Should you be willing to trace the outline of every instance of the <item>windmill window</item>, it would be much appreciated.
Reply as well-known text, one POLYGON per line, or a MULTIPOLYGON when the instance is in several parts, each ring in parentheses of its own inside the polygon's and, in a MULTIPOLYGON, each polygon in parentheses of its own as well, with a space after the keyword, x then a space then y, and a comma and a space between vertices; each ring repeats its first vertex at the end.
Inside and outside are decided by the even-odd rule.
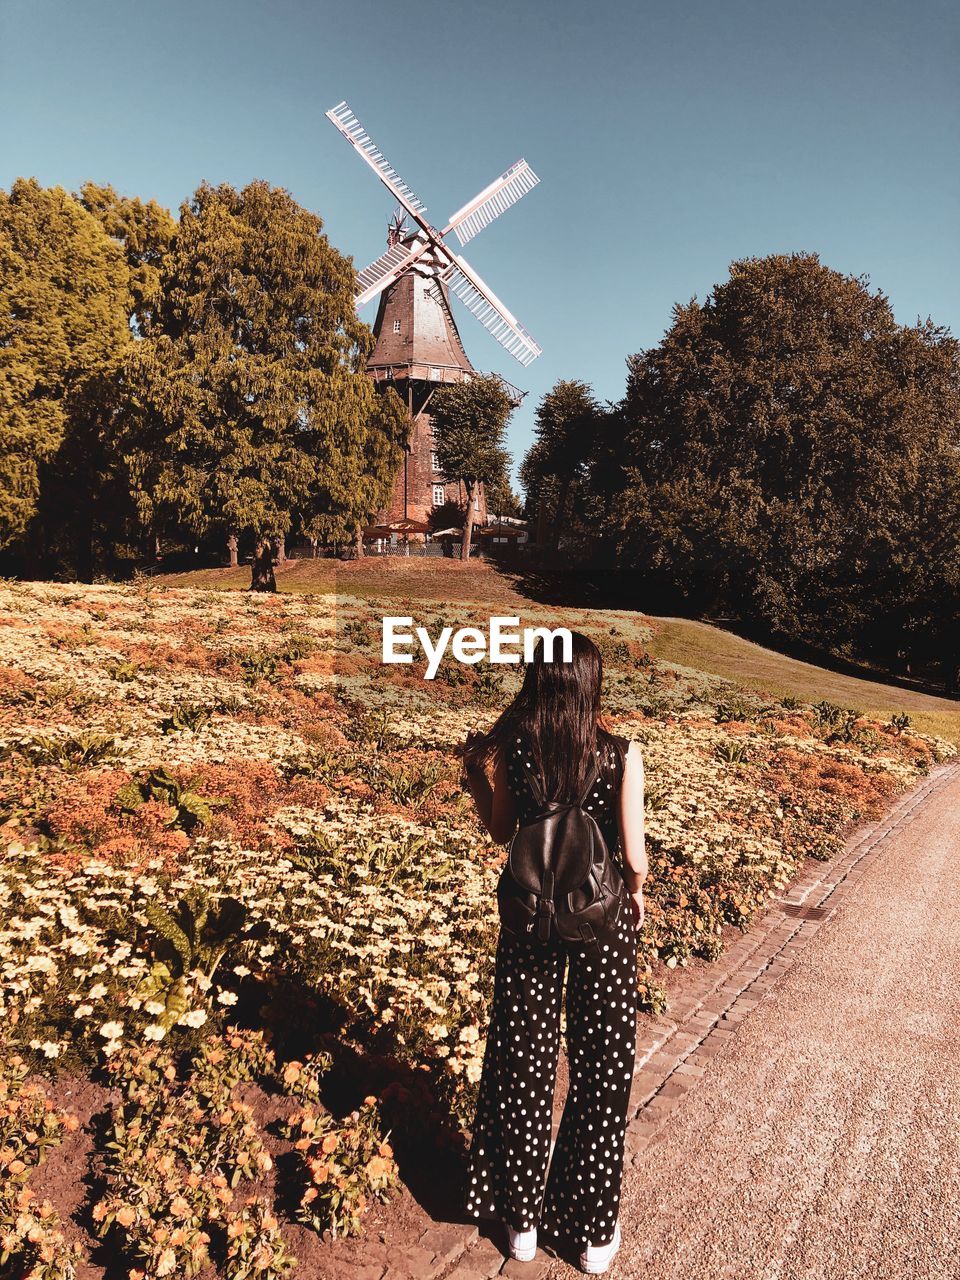
POLYGON ((445 487, 440 484, 435 484, 433 487, 433 504, 438 507, 443 505, 445 501, 445 487))
POLYGON ((439 381, 442 380, 442 369, 435 367, 431 367, 429 374, 430 380, 435 380, 439 381))
POLYGON ((393 321, 393 332, 396 334, 400 334, 401 330, 401 322, 398 318, 393 321))
POLYGON ((440 467, 437 454, 435 451, 431 453, 431 470, 434 472, 440 472, 440 467))

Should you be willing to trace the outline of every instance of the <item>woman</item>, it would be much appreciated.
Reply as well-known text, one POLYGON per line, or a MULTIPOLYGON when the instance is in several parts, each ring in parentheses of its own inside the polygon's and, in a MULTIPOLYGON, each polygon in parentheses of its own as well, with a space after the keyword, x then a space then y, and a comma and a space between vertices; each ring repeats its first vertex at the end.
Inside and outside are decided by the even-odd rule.
POLYGON ((535 1257, 538 1225, 560 1243, 579 1246, 581 1268, 592 1275, 605 1272, 621 1244, 618 1217, 625 1125, 634 1065, 636 1025, 636 932, 643 920, 642 886, 647 872, 643 825, 643 767, 639 747, 609 733, 600 718, 602 666, 600 651, 589 638, 574 632, 571 662, 545 662, 542 650, 527 667, 521 691, 486 735, 470 734, 463 749, 467 780, 480 819, 495 841, 505 843, 541 810, 535 792, 546 802, 577 803, 595 778, 583 806, 596 820, 625 881, 619 915, 592 951, 551 938, 547 943, 501 929, 497 951, 495 988, 467 1176, 467 1213, 474 1217, 501 1217, 507 1229, 511 1256, 523 1261, 535 1257), (567 968, 566 1031, 571 1084, 551 1161, 550 1141, 564 975, 567 968))

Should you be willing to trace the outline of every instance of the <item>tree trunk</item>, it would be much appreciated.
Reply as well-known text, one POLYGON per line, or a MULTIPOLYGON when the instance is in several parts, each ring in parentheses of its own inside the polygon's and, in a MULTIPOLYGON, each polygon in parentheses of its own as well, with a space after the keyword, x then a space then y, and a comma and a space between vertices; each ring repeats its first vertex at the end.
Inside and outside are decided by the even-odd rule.
POLYGON ((285 534, 281 532, 277 537, 276 542, 276 561, 278 565, 282 565, 286 562, 285 539, 285 534))
POLYGON ((471 548, 472 534, 474 522, 474 498, 477 482, 473 481, 465 482, 467 499, 461 553, 461 561, 469 560, 471 548))
POLYGON ((160 536, 155 534, 153 539, 154 545, 154 558, 158 561, 162 559, 162 546, 160 536))
POLYGON ((355 532, 355 546, 356 558, 358 561, 364 559, 363 533, 362 528, 358 523, 355 532))
POLYGON ((267 538, 259 537, 256 542, 252 565, 251 591, 268 592, 276 592, 277 588, 273 562, 274 550, 272 541, 267 538))
POLYGON ((92 511, 88 508, 81 517, 81 528, 78 535, 77 572, 79 581, 83 583, 92 584, 94 579, 94 525, 92 511))
POLYGON ((229 567, 234 568, 238 567, 238 536, 235 531, 231 531, 228 535, 227 540, 227 546, 229 558, 229 567))
POLYGON ((311 558, 315 559, 318 558, 319 550, 319 539, 315 538, 310 538, 311 552, 311 558))

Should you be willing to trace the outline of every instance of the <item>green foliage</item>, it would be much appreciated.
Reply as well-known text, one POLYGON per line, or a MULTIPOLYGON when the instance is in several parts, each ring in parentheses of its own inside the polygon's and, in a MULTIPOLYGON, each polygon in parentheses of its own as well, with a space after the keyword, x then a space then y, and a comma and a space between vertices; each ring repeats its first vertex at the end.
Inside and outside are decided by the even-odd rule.
POLYGON ((747 743, 735 740, 729 740, 717 745, 715 752, 717 759, 724 763, 733 764, 740 764, 749 763, 752 757, 747 743))
POLYGON ((146 901, 143 909, 152 931, 148 940, 149 949, 155 958, 150 970, 138 987, 137 994, 143 1000, 162 1005, 162 1010, 154 1014, 155 1022, 166 1030, 173 1026, 190 1007, 195 976, 200 973, 209 983, 230 945, 241 938, 247 918, 246 908, 235 898, 221 897, 209 902, 199 891, 183 898, 170 910, 152 898, 146 901))
POLYGON ((73 772, 94 767, 118 755, 118 747, 114 737, 90 731, 58 737, 39 735, 23 745, 22 752, 37 765, 55 765, 69 772, 73 772))
POLYGON ((137 332, 141 334, 148 332, 161 296, 161 269, 176 232, 176 222, 168 210, 156 202, 121 196, 110 185, 102 187, 87 181, 80 190, 79 199, 84 208, 100 222, 107 235, 120 246, 128 267, 128 289, 127 312, 137 332))
POLYGON ((752 706, 741 696, 733 694, 717 702, 715 710, 715 723, 723 723, 743 721, 749 721, 754 714, 752 706))
POLYGON ((238 191, 228 185, 202 186, 182 209, 177 232, 160 268, 160 297, 146 337, 132 348, 125 372, 131 395, 125 430, 141 519, 160 529, 184 529, 194 536, 248 530, 257 539, 254 586, 263 572, 270 538, 289 531, 294 512, 308 532, 332 534, 358 518, 357 505, 378 504, 401 455, 407 423, 398 400, 380 396, 362 370, 372 337, 353 311, 354 273, 350 262, 328 244, 319 217, 298 206, 288 193, 259 180, 238 191))
POLYGON ((824 700, 813 705, 812 710, 816 726, 826 737, 841 741, 850 741, 856 722, 861 714, 857 710, 841 707, 828 701, 824 700))
POLYGON ((170 715, 162 718, 160 722, 161 731, 165 734, 188 731, 195 733, 200 731, 211 719, 212 711, 207 707, 201 704, 182 702, 176 705, 170 715))
POLYGON ((532 516, 541 510, 549 513, 551 545, 556 549, 570 516, 569 501, 576 486, 588 477, 587 464, 596 444, 597 428, 602 412, 589 385, 577 380, 560 380, 543 396, 536 410, 535 442, 524 458, 521 477, 527 497, 528 511, 532 516))
POLYGON ((463 482, 467 495, 462 551, 465 560, 469 555, 474 517, 474 500, 481 483, 504 484, 509 461, 504 442, 507 422, 514 406, 502 380, 496 375, 473 375, 470 380, 444 385, 435 392, 430 409, 439 468, 445 479, 463 482))
POLYGON ((594 465, 591 484, 610 509, 601 527, 617 541, 618 564, 671 607, 735 614, 770 631, 838 652, 857 652, 899 664, 904 654, 960 665, 960 457, 956 449, 960 402, 960 343, 935 324, 897 325, 887 299, 864 281, 826 268, 814 255, 796 254, 738 261, 706 300, 676 307, 672 326, 659 346, 632 357, 619 437, 607 462, 594 465))
POLYGON ((122 1091, 122 1099, 112 1104, 104 1170, 104 1194, 92 1210, 99 1235, 113 1238, 125 1254, 142 1266, 148 1276, 196 1276, 210 1266, 211 1254, 223 1256, 226 1280, 276 1280, 290 1271, 294 1262, 286 1252, 276 1217, 259 1197, 244 1197, 238 1205, 234 1191, 243 1180, 252 1181, 274 1168, 251 1107, 237 1096, 236 1084, 273 1065, 273 1056, 259 1033, 231 1032, 224 1039, 206 1044, 185 1071, 179 1071, 174 1056, 167 1050, 124 1049, 111 1059, 108 1068, 122 1091))
POLYGON ((151 771, 143 781, 134 780, 119 789, 116 798, 118 804, 123 811, 133 813, 140 805, 149 801, 156 802, 169 808, 170 814, 167 825, 190 833, 198 826, 208 823, 215 809, 223 807, 227 802, 215 797, 204 796, 195 790, 192 781, 182 783, 164 768, 160 767, 151 771))
POLYGON ((34 180, 16 179, 9 192, 0 190, 0 547, 28 536, 47 490, 58 491, 63 457, 84 458, 85 485, 71 496, 70 507, 56 506, 52 491, 47 509, 52 521, 83 512, 99 461, 101 433, 109 430, 109 409, 102 393, 131 338, 125 315, 127 272, 120 252, 96 219, 62 188, 43 188, 34 180))
POLYGON ((294 1119, 294 1130, 307 1184, 297 1214, 300 1221, 319 1232, 329 1231, 333 1238, 360 1234, 363 1213, 372 1201, 386 1199, 389 1191, 399 1183, 392 1150, 383 1133, 377 1100, 372 1096, 340 1123, 329 1114, 307 1108, 294 1119))
POLYGON ((912 721, 911 716, 906 713, 899 713, 892 716, 889 722, 889 726, 898 736, 911 727, 912 721))
POLYGON ((341 633, 351 647, 369 648, 372 644, 372 639, 369 629, 361 619, 354 618, 346 621, 341 628, 341 633))

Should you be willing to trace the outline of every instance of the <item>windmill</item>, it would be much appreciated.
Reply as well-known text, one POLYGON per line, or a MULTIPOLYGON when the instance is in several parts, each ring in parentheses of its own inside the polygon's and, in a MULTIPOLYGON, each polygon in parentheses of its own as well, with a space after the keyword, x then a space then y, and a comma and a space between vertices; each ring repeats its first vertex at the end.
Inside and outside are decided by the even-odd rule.
MULTIPOLYGON (((394 386, 406 401, 413 424, 411 440, 389 511, 382 513, 380 527, 422 525, 432 508, 457 497, 457 486, 446 483, 436 470, 428 406, 437 384, 469 378, 475 371, 463 346, 449 300, 452 293, 524 368, 541 354, 540 346, 446 238, 453 235, 462 247, 533 188, 540 181, 525 160, 519 160, 449 218, 443 229, 437 229, 426 217, 427 208, 387 161, 345 101, 325 113, 396 200, 397 208, 388 225, 387 250, 358 274, 357 308, 380 296, 374 328, 375 345, 366 370, 375 383, 394 386)), ((523 394, 506 384, 518 403, 523 394)))

